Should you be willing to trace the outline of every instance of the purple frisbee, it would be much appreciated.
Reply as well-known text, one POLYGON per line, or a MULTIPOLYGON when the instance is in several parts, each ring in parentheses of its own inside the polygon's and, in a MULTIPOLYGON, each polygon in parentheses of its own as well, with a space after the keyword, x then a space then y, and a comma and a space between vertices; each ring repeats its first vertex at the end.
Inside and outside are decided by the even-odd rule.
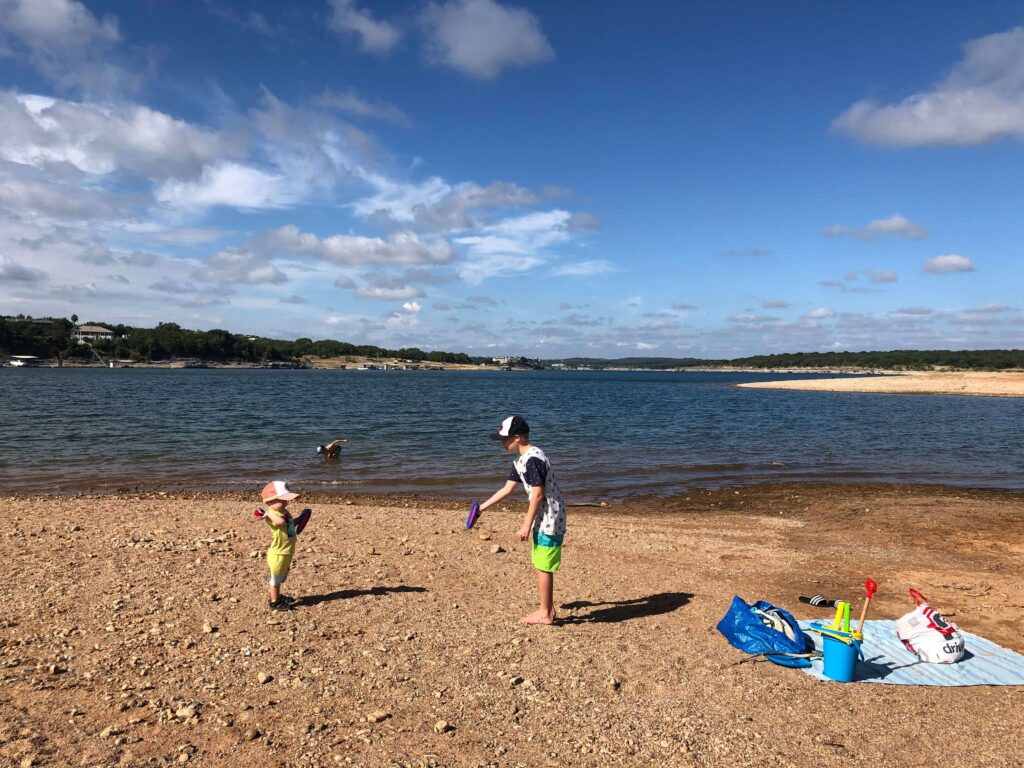
POLYGON ((466 528, 471 529, 479 518, 480 512, 479 501, 474 501, 470 508, 466 521, 466 528))

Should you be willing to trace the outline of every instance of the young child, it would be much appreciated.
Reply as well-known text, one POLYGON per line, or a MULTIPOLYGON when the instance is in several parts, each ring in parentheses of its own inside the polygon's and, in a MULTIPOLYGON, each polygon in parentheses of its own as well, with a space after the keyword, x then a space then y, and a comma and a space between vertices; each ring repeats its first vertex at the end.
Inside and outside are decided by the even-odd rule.
POLYGON ((280 611, 292 610, 293 599, 282 594, 280 589, 287 578, 294 553, 297 536, 303 531, 311 515, 311 510, 305 508, 295 519, 287 510, 288 502, 299 498, 299 494, 290 491, 284 481, 271 481, 261 491, 261 498, 267 507, 254 510, 254 517, 265 521, 272 531, 272 542, 267 551, 267 562, 270 570, 269 589, 269 606, 271 610, 280 611))
POLYGON ((316 452, 328 460, 336 460, 340 459, 340 444, 349 442, 347 438, 338 438, 326 444, 316 446, 316 452))
POLYGON ((529 442, 529 425, 522 417, 515 415, 506 418, 492 438, 499 440, 506 451, 516 456, 505 486, 480 505, 481 512, 509 495, 520 481, 529 496, 529 507, 522 525, 517 534, 520 541, 526 541, 532 534, 531 555, 532 562, 538 573, 539 609, 521 619, 521 623, 551 625, 556 618, 553 602, 553 577, 560 565, 562 543, 566 530, 566 512, 564 502, 550 463, 543 451, 529 442))

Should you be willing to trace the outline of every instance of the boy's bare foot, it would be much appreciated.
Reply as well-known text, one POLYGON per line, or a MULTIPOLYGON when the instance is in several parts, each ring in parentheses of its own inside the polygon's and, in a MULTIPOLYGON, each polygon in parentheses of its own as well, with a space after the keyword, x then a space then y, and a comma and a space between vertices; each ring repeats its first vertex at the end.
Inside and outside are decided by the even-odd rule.
POLYGON ((555 612, 548 613, 540 609, 531 613, 521 618, 520 622, 525 625, 553 625, 556 618, 555 612))

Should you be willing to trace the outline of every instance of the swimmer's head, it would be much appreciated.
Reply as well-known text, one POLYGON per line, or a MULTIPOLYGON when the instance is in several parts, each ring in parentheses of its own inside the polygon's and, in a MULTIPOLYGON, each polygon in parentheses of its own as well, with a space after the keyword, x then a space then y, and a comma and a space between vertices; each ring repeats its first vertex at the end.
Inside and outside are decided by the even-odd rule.
POLYGON ((316 449, 316 453, 319 454, 323 453, 325 450, 325 446, 323 445, 318 445, 316 449))

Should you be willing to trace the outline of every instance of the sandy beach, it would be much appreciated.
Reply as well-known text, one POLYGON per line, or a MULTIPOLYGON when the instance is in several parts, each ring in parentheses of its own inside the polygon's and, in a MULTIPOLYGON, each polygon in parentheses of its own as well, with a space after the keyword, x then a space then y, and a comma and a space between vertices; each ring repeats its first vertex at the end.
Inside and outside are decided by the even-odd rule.
POLYGON ((804 618, 824 615, 796 601, 799 593, 861 598, 866 575, 880 582, 871 616, 891 619, 910 609, 907 587, 916 586, 959 626, 1024 652, 1024 497, 1009 493, 901 486, 777 485, 724 490, 605 508, 574 508, 555 600, 562 622, 551 628, 519 626, 517 618, 535 607, 534 578, 524 546, 513 540, 523 505, 489 511, 473 532, 465 531, 462 504, 411 499, 309 498, 314 520, 301 538, 287 591, 301 599, 293 614, 269 613, 265 601, 265 528, 248 520, 254 502, 242 495, 61 497, 7 497, 0 552, 12 568, 0 589, 0 676, 0 763, 27 766, 256 765, 467 766, 756 765, 888 764, 994 766, 1021 765, 1024 688, 924 688, 826 683, 767 663, 744 663, 714 628, 734 595, 772 600, 804 618))
POLYGON ((910 394, 935 394, 1016 397, 1024 397, 1024 372, 907 372, 875 376, 848 378, 778 381, 741 383, 737 387, 828 392, 848 392, 910 394))

